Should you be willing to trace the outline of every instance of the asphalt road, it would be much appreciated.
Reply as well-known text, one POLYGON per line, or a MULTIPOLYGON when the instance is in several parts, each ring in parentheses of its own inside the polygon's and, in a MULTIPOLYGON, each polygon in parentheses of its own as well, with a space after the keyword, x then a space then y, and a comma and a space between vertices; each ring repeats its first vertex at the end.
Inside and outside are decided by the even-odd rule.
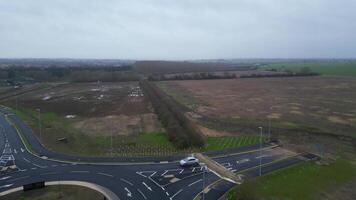
MULTIPOLYGON (((192 199, 198 195, 201 195, 205 185, 206 188, 204 191, 205 199, 217 199, 223 195, 227 190, 235 185, 227 181, 223 181, 219 176, 202 166, 183 168, 175 161, 160 163, 117 163, 117 159, 108 161, 116 161, 116 163, 102 163, 106 159, 98 158, 97 160, 92 158, 88 159, 81 157, 68 156, 70 162, 52 160, 57 158, 63 160, 67 157, 45 150, 40 154, 47 157, 39 157, 34 155, 27 151, 18 134, 10 122, 10 118, 15 119, 17 126, 23 126, 26 130, 31 143, 39 148, 43 148, 32 133, 32 131, 27 127, 17 118, 12 114, 6 115, 2 113, 0 115, 0 167, 7 170, 0 173, 0 193, 7 190, 35 182, 46 181, 83 181, 97 184, 111 190, 120 199, 192 199), (91 164, 76 162, 82 160, 93 162, 91 164), (47 155, 48 151, 51 155, 47 155)), ((263 151, 257 151, 259 146, 253 146, 240 150, 230 151, 228 156, 213 158, 218 162, 233 172, 243 172, 247 177, 259 175, 254 167, 259 166, 261 159, 263 166, 263 173, 267 173, 274 170, 304 161, 305 157, 301 156, 289 158, 290 154, 278 147, 273 147, 265 143, 263 151)))

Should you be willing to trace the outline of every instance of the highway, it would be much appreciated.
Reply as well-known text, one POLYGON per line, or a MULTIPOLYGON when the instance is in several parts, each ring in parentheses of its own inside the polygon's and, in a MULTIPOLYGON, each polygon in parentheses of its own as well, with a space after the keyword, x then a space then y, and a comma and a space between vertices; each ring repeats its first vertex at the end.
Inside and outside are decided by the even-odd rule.
MULTIPOLYGON (((107 197, 114 199, 170 199, 191 199, 202 194, 203 186, 207 186, 204 191, 205 199, 217 199, 236 184, 222 179, 219 175, 202 165, 193 167, 185 168, 180 167, 177 161, 172 161, 179 158, 172 157, 171 159, 163 158, 158 163, 156 158, 150 162, 146 158, 140 159, 129 162, 124 159, 78 157, 59 154, 44 149, 30 130, 22 121, 12 114, 2 110, 0 117, 0 165, 1 169, 0 180, 0 193, 10 189, 37 182, 60 181, 82 181, 97 184, 112 192, 112 195, 107 197), (38 156, 28 150, 22 141, 25 133, 27 140, 33 146, 37 153, 37 148, 42 151, 38 156), (14 125, 27 129, 20 136, 14 125)), ((262 151, 258 150, 258 145, 231 151, 226 155, 221 155, 212 158, 217 162, 221 164, 229 170, 236 173, 240 172, 246 177, 258 176, 260 160, 262 161, 262 170, 263 174, 285 167, 310 160, 309 156, 297 155, 273 144, 264 144, 262 151)))

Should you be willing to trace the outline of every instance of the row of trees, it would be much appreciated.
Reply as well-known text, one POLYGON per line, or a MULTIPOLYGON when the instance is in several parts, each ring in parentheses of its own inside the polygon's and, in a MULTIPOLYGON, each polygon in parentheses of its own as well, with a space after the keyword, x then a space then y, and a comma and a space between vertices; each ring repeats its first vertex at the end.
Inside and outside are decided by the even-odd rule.
POLYGON ((191 147, 201 147, 205 145, 205 139, 203 135, 193 122, 187 118, 183 111, 181 106, 174 100, 166 94, 155 85, 153 83, 146 80, 140 81, 140 86, 142 87, 145 94, 150 100, 159 118, 166 130, 170 141, 179 148, 183 149, 191 147))
POLYGON ((111 82, 112 81, 125 81, 138 80, 138 75, 134 74, 132 70, 132 66, 100 67, 56 67, 54 66, 50 67, 12 67, 4 68, 0 69, 0 79, 8 79, 13 80, 22 77, 30 78, 36 81, 69 81, 80 82, 103 81, 111 82))
POLYGON ((174 80, 194 80, 213 79, 232 79, 236 78, 236 74, 227 72, 221 74, 206 72, 202 72, 198 73, 186 73, 170 75, 152 75, 148 76, 148 80, 155 81, 174 80))

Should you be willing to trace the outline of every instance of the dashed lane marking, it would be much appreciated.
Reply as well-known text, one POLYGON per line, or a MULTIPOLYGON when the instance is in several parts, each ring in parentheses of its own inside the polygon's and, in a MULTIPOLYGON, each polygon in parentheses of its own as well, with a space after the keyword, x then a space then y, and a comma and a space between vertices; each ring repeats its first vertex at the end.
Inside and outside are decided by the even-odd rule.
POLYGON ((97 174, 109 177, 111 177, 111 178, 115 176, 105 173, 102 173, 101 172, 97 173, 97 174))
POLYGON ((140 189, 137 189, 137 191, 141 194, 144 199, 148 199, 147 198, 140 189))
POLYGON ((6 184, 8 185, 4 185, 0 186, 0 188, 5 188, 10 187, 14 184, 6 184))
POLYGON ((131 191, 127 188, 125 186, 124 190, 125 189, 127 193, 127 196, 131 198, 132 196, 132 195, 131 191))
POLYGON ((28 159, 24 158, 23 158, 26 162, 31 163, 28 159))
POLYGON ((133 186, 133 183, 132 183, 127 180, 123 178, 120 178, 120 180, 132 186, 133 186))
POLYGON ((69 171, 72 173, 89 173, 89 171, 69 171))
POLYGON ((171 198, 170 196, 170 200, 171 200, 175 197, 184 190, 182 189, 179 190, 179 191, 175 193, 171 198))
POLYGON ((5 180, 9 178, 11 178, 11 176, 8 176, 0 178, 0 180, 5 180))
POLYGON ((47 168, 47 166, 44 166, 38 165, 34 163, 31 163, 35 166, 41 168, 47 168))
POLYGON ((58 172, 49 172, 40 174, 41 175, 51 175, 58 174, 58 172))
POLYGON ((148 186, 145 182, 142 182, 142 183, 146 188, 152 192, 152 188, 148 186))
POLYGON ((203 180, 201 179, 198 180, 194 182, 189 184, 188 186, 190 187, 195 184, 200 182, 201 181, 203 180))

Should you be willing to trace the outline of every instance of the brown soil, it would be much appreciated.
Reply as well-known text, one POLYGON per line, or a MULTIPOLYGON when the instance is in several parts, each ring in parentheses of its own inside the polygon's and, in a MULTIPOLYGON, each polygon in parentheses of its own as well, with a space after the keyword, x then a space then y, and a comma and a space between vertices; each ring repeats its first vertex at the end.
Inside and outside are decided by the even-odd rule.
POLYGON ((200 116, 207 116, 215 118, 231 118, 252 119, 257 119, 266 120, 267 117, 277 120, 291 122, 311 127, 317 127, 329 132, 334 132, 346 135, 353 135, 356 131, 356 125, 354 120, 356 116, 356 79, 345 77, 326 77, 301 77, 279 78, 258 78, 242 79, 208 80, 168 81, 162 83, 176 91, 192 96, 198 104, 193 111, 200 116))
POLYGON ((146 100, 142 93, 138 87, 138 82, 121 82, 119 83, 73 83, 63 84, 56 87, 31 93, 21 96, 18 100, 19 107, 22 107, 35 109, 40 108, 43 113, 48 112, 52 112, 64 118, 70 114, 73 118, 69 121, 72 121, 75 127, 90 135, 110 135, 113 129, 116 135, 127 135, 136 134, 139 132, 152 132, 161 130, 160 124, 156 116, 152 111, 150 102, 146 100), (110 120, 113 119, 113 126, 110 120))

